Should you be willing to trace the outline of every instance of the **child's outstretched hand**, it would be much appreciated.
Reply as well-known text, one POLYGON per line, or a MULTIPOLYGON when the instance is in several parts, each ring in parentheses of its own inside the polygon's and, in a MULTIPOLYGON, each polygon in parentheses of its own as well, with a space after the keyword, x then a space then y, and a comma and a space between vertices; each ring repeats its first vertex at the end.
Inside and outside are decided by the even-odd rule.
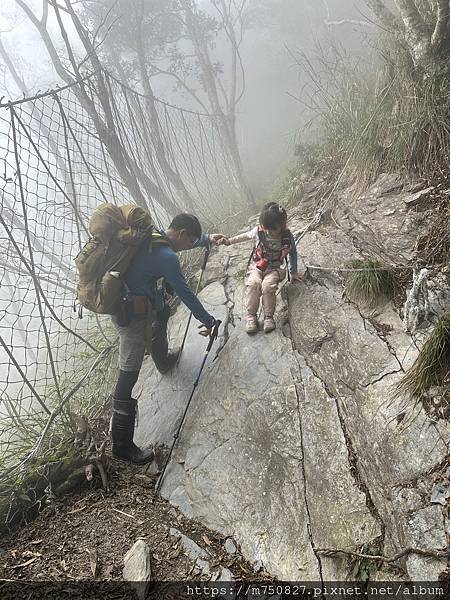
POLYGON ((216 245, 221 245, 223 239, 226 239, 224 235, 222 234, 211 234, 209 235, 210 241, 211 241, 216 245))
POLYGON ((291 284, 295 284, 297 282, 304 282, 306 273, 301 274, 299 273, 292 273, 290 277, 290 282, 291 284))

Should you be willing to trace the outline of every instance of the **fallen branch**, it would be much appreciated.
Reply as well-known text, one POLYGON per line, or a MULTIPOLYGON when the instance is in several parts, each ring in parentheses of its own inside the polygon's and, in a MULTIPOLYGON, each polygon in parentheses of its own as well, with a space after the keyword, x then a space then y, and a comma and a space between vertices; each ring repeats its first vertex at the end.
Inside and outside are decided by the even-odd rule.
POLYGON ((120 514, 130 518, 134 520, 136 520, 136 517, 128 513, 127 513, 115 508, 112 508, 112 510, 120 514))
POLYGON ((115 343, 101 351, 92 364, 89 369, 73 388, 66 395, 55 409, 50 413, 45 426, 35 446, 23 460, 15 465, 9 468, 6 472, 2 473, 2 478, 22 468, 22 469, 29 463, 36 458, 39 453, 46 436, 52 424, 56 418, 62 411, 65 405, 69 400, 81 387, 102 360, 109 355, 115 347, 115 343))
POLYGON ((0 583, 6 583, 4 582, 11 583, 20 583, 21 587, 23 585, 32 585, 36 583, 35 581, 26 581, 22 579, 14 579, 0 578, 0 583))
POLYGON ((29 565, 33 563, 41 557, 41 555, 32 558, 25 562, 17 565, 11 566, 10 569, 15 569, 22 568, 29 565))
POLYGON ((102 481, 102 485, 105 490, 108 490, 108 482, 103 464, 102 464, 101 460, 95 460, 95 465, 96 465, 100 475, 102 481))
POLYGON ((392 557, 388 557, 366 554, 334 548, 326 549, 315 549, 315 552, 327 556, 332 556, 341 554, 362 559, 380 561, 387 563, 392 563, 409 554, 417 554, 422 556, 431 557, 438 559, 450 557, 450 551, 446 550, 438 551, 410 547, 403 550, 392 557))

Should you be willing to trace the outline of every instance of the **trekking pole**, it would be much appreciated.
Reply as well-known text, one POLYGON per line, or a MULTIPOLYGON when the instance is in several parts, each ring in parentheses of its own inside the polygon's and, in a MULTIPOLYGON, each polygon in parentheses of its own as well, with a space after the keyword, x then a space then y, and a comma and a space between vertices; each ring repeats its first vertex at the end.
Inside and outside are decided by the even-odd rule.
POLYGON ((214 342, 218 336, 218 332, 221 322, 220 320, 216 320, 210 336, 210 338, 205 352, 197 378, 195 381, 178 429, 176 433, 171 447, 160 476, 158 479, 156 486, 156 492, 159 493, 160 488, 168 465, 172 455, 175 446, 178 439, 188 411, 192 399, 199 382, 202 372, 210 351, 214 342))
MULTIPOLYGON (((205 252, 204 257, 203 264, 202 264, 200 276, 198 281, 195 293, 196 297, 198 294, 202 279, 210 253, 210 247, 208 247, 205 252)), ((187 324, 182 342, 175 366, 178 366, 185 343, 189 329, 192 317, 192 311, 189 315, 187 324)))

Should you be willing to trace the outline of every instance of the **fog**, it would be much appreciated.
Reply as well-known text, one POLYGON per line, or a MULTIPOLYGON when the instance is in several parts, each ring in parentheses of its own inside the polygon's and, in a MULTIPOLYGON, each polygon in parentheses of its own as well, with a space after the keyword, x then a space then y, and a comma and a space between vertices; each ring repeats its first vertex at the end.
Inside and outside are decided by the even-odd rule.
MULTIPOLYGON (((332 44, 341 45, 355 56, 368 57, 374 39, 379 31, 371 22, 372 16, 364 0, 250 0, 247 4, 246 27, 241 48, 242 61, 245 73, 245 91, 237 107, 236 132, 247 177, 256 197, 269 194, 291 159, 295 142, 302 133, 302 128, 313 116, 297 98, 302 98, 306 81, 298 60, 298 52, 307 52, 313 61, 318 43, 325 49, 332 44)), ((23 12, 13 1, 3 2, 0 7, 0 39, 10 55, 30 94, 61 84, 37 32, 23 12)), ((172 79, 156 75, 151 80, 156 95, 174 104, 189 108, 193 107, 192 99, 173 84, 172 79)), ((214 40, 213 57, 222 66, 225 82, 230 61, 229 45, 221 35, 214 40)), ((4 63, 1 81, 2 95, 9 99, 14 99, 21 95, 4 63)), ((48 29, 63 57, 67 54, 54 16, 50 13, 48 29)), ((82 57, 85 53, 69 19, 65 18, 64 22, 75 51, 82 57)), ((216 16, 210 0, 203 0, 199 3, 208 14, 216 16)), ((27 0, 27 4, 40 16, 42 3, 36 0, 27 0)), ((111 25, 107 35, 114 36, 115 26, 111 25)), ((197 81, 198 94, 204 95, 197 81)))
POLYGON ((354 55, 366 56, 369 49, 366 41, 371 29, 366 26, 344 21, 352 20, 362 20, 369 10, 363 1, 333 0, 326 2, 303 0, 266 0, 267 9, 253 29, 248 31, 243 50, 247 84, 239 113, 240 141, 249 178, 257 194, 268 194, 285 171, 287 165, 292 159, 294 142, 302 137, 302 128, 313 116, 303 104, 294 98, 303 98, 306 79, 298 60, 298 53, 303 51, 310 55, 313 62, 318 42, 326 48, 333 44, 341 45, 354 55), (327 25, 325 21, 342 22, 338 25, 327 25))
MULTIPOLYGON (((72 311, 74 278, 69 276, 82 239, 68 201, 73 193, 86 220, 106 190, 109 199, 124 203, 131 191, 130 184, 124 181, 121 160, 107 156, 88 114, 70 89, 60 96, 75 134, 67 147, 65 125, 54 98, 50 95, 36 103, 24 103, 16 110, 26 123, 19 135, 17 160, 23 173, 26 209, 21 203, 11 129, 11 113, 6 107, 0 108, 0 160, 2 180, 2 212, 20 249, 27 257, 26 212, 31 226, 31 242, 40 273, 42 289, 49 295, 60 322, 44 310, 48 331, 47 343, 37 304, 35 288, 8 236, 0 227, 1 251, 5 260, 0 267, 0 332, 18 363, 14 369, 4 348, 0 348, 1 393, 17 399, 25 406, 31 397, 19 368, 41 392, 53 384, 46 353, 53 342, 58 378, 74 369, 73 351, 80 348, 60 326, 61 322, 81 334, 87 333, 87 321, 79 322, 72 311), (37 246, 44 244, 48 253, 60 258, 65 266, 61 271, 37 246), (70 171, 65 163, 66 149, 74 162, 70 171), (101 186, 87 169, 83 150, 101 186), (26 137, 27 130, 36 143, 36 149, 26 137), (37 152, 43 152, 45 161, 39 160, 37 152), (8 274, 7 262, 15 268, 8 274), (58 281, 70 284, 67 290, 58 281), (48 173, 43 162, 50 165, 48 173)), ((319 46, 325 54, 332 46, 340 46, 369 64, 377 29, 366 22, 367 8, 364 1, 248 0, 238 61, 235 118, 236 137, 245 178, 258 202, 272 193, 294 160, 294 147, 299 140, 315 138, 314 128, 304 131, 304 127, 314 116, 305 104, 308 81, 299 56, 306 52, 314 66, 319 46)), ((149 134, 154 133, 156 122, 176 171, 165 169, 157 139, 152 145, 142 138, 136 147, 127 146, 127 158, 141 174, 138 185, 148 194, 145 177, 150 176, 165 199, 176 200, 180 190, 193 199, 201 214, 212 224, 214 215, 237 210, 233 195, 245 206, 244 196, 237 193, 240 164, 227 171, 225 154, 219 152, 220 140, 234 111, 221 120, 204 114, 217 113, 194 61, 184 58, 192 53, 192 43, 181 36, 166 55, 161 41, 153 48, 156 67, 177 64, 175 51, 183 55, 177 75, 185 77, 185 88, 171 75, 158 74, 153 65, 149 78, 153 96, 171 105, 203 113, 175 113, 182 136, 175 146, 167 116, 174 108, 159 103, 157 109, 142 103, 151 116, 149 134), (209 164, 202 164, 206 152, 209 164)), ((37 30, 15 1, 0 3, 0 89, 3 102, 31 96, 68 83, 59 77, 37 30)), ((129 16, 120 12, 101 19, 95 48, 108 71, 139 93, 148 92, 143 81, 139 79, 133 54, 133 26, 120 29, 121 19, 129 16)), ((73 67, 83 76, 93 70, 71 18, 62 11, 61 16, 73 56, 68 52, 54 13, 49 9, 46 29, 64 69, 74 78, 73 67)), ((206 19, 212 64, 219 77, 217 87, 220 111, 232 105, 232 57, 229 40, 206 19)), ((126 137, 145 112, 137 111, 140 96, 134 96, 126 114, 115 115, 116 123, 124 119, 120 135, 126 137)), ((18 4, 25 3, 41 19, 43 2, 36 0, 18 0, 18 4)), ((214 0, 204 0, 200 4, 205 14, 217 19, 214 0)), ((172 211, 160 201, 160 210, 152 213, 168 216, 172 211)), ((87 0, 80 5, 100 5, 87 0)), ((88 20, 86 26, 93 30, 96 26, 88 20)), ((137 136, 145 126, 140 121, 137 136)), ((114 101, 121 95, 117 86, 114 101)))

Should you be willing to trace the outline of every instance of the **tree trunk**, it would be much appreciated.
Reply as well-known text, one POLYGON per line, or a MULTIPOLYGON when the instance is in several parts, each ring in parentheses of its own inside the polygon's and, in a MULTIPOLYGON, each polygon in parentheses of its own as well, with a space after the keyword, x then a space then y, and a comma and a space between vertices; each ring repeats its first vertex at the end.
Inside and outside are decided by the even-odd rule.
POLYGON ((193 201, 178 172, 171 167, 167 159, 165 150, 161 135, 158 113, 155 104, 153 91, 149 79, 146 65, 142 35, 142 23, 144 16, 144 0, 140 0, 139 10, 137 14, 137 54, 141 77, 146 96, 145 103, 149 115, 152 135, 152 141, 156 148, 156 156, 161 168, 171 184, 175 187, 185 206, 190 212, 194 211, 193 201))
POLYGON ((413 0, 394 0, 397 6, 404 24, 404 35, 415 66, 426 71, 430 69, 433 61, 432 56, 431 41, 428 29, 413 0))
POLYGON ((371 8, 385 28, 393 32, 397 39, 404 39, 414 66, 420 75, 427 77, 439 74, 449 74, 449 67, 450 33, 449 0, 437 0, 425 6, 417 0, 394 0, 400 16, 400 21, 386 6, 384 0, 366 0, 367 5, 371 8), (426 20, 427 15, 433 15, 435 22, 432 28, 426 20))
POLYGON ((189 0, 183 0, 184 9, 186 21, 186 25, 189 35, 194 47, 194 51, 202 73, 203 83, 209 99, 212 110, 216 114, 223 139, 224 139, 231 158, 236 184, 250 206, 254 209, 255 203, 253 195, 245 180, 244 172, 237 142, 234 121, 234 112, 232 111, 231 118, 223 112, 219 98, 214 71, 207 44, 203 32, 199 30, 196 16, 193 8, 189 0))
MULTIPOLYGON (((95 105, 88 95, 83 84, 73 85, 72 89, 78 100, 93 121, 95 128, 114 164, 123 182, 138 205, 148 211, 148 204, 140 186, 140 183, 149 198, 154 198, 165 211, 174 214, 178 212, 178 208, 163 190, 149 178, 129 155, 121 143, 116 128, 106 86, 103 77, 102 68, 96 50, 90 42, 83 27, 73 9, 69 0, 66 0, 66 7, 94 69, 98 72, 96 93, 103 110, 103 117, 98 111, 95 105)), ((64 66, 46 28, 46 17, 39 20, 24 0, 15 0, 37 29, 45 45, 57 73, 68 84, 76 84, 76 80, 71 77, 64 66)), ((69 57, 73 56, 69 41, 63 23, 59 20, 62 35, 68 47, 69 57)), ((58 18, 59 5, 54 4, 55 12, 58 18)), ((44 0, 44 6, 48 9, 49 0, 44 0)), ((77 68, 75 64, 75 73, 77 68)))

